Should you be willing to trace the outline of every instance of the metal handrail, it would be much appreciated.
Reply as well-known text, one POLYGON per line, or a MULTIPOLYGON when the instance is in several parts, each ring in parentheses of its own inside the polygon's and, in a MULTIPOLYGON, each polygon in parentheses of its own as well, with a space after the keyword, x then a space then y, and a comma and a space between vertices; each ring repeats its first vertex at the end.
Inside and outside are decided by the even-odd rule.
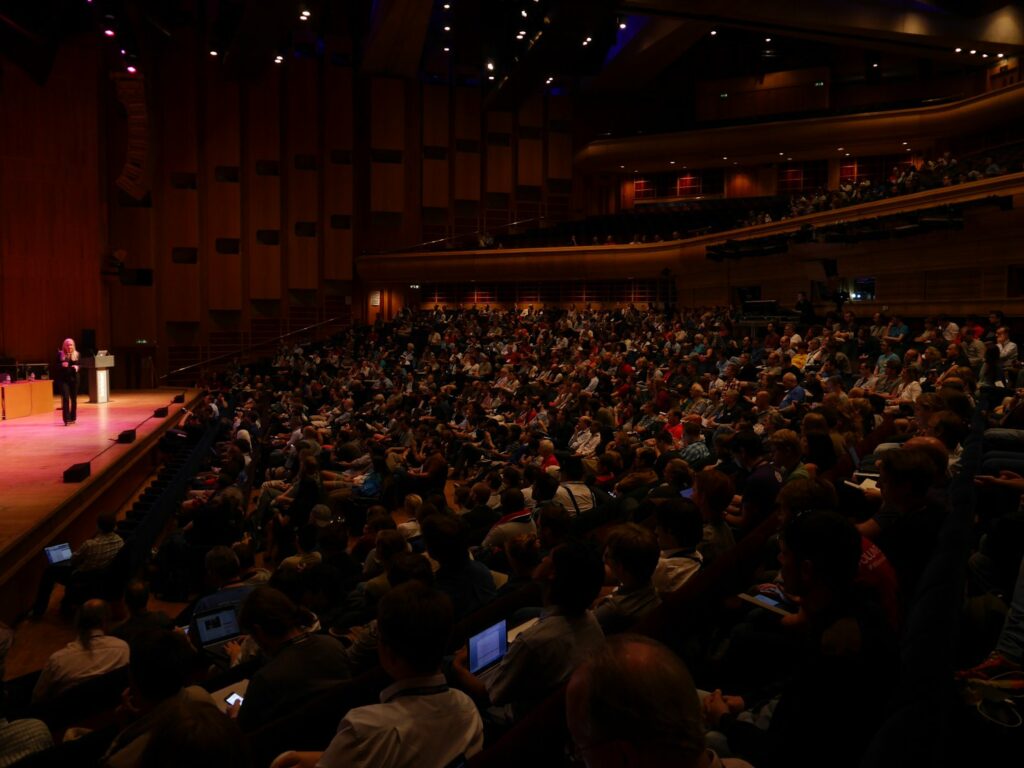
POLYGON ((172 376, 186 372, 190 370, 207 366, 239 356, 260 348, 275 345, 290 337, 328 325, 343 322, 345 318, 334 317, 290 332, 269 340, 253 344, 233 352, 223 354, 170 371, 160 376, 158 380, 165 380, 172 376))

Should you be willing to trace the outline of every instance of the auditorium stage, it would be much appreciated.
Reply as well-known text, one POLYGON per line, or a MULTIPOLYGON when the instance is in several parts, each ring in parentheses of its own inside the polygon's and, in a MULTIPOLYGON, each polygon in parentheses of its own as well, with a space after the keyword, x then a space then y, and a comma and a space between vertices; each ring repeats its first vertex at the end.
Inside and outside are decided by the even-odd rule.
POLYGON ((12 589, 28 575, 42 568, 42 547, 57 541, 71 541, 73 546, 92 532, 95 516, 104 508, 118 508, 155 468, 157 444, 161 435, 181 420, 181 410, 199 399, 199 390, 185 390, 185 403, 170 403, 183 389, 115 391, 107 404, 92 404, 79 397, 77 424, 64 427, 58 397, 49 412, 0 422, 0 620, 8 620, 22 608, 20 600, 12 600, 12 589), (71 464, 91 462, 91 477, 79 483, 63 483, 63 473, 71 464), (119 432, 136 428, 136 441, 129 444, 116 443, 119 432), (153 410, 168 405, 168 417, 154 417, 153 410))

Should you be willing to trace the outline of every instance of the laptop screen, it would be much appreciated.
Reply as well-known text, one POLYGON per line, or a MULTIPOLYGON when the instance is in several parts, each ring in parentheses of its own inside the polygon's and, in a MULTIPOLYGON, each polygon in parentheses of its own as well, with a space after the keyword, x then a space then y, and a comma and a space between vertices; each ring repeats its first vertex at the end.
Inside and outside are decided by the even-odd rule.
POLYGON ((57 564, 68 561, 72 558, 72 551, 68 542, 44 548, 45 553, 50 564, 57 564))
POLYGON ((469 656, 469 671, 474 674, 500 660, 507 652, 507 637, 506 622, 503 620, 480 633, 471 637, 468 644, 469 656))
POLYGON ((226 641, 240 634, 240 630, 235 607, 229 606, 215 611, 197 615, 195 618, 200 644, 204 647, 226 641))

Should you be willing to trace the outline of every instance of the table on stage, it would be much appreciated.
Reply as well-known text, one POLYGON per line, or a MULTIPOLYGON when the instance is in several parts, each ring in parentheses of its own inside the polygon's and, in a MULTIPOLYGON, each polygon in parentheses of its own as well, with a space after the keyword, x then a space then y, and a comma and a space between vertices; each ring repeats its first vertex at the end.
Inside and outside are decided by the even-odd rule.
POLYGON ((51 412, 54 408, 53 382, 49 380, 27 380, 0 384, 0 403, 2 403, 2 416, 4 420, 51 412))

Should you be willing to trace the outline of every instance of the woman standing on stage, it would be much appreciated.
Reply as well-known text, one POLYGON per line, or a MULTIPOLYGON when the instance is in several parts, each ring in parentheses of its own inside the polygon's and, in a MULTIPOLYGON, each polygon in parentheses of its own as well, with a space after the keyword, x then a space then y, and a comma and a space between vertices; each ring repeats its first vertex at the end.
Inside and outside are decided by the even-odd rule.
POLYGON ((79 365, 79 354, 73 339, 68 338, 64 340, 62 348, 59 352, 59 362, 58 379, 60 386, 62 405, 62 410, 64 425, 75 424, 77 415, 77 400, 79 365))

